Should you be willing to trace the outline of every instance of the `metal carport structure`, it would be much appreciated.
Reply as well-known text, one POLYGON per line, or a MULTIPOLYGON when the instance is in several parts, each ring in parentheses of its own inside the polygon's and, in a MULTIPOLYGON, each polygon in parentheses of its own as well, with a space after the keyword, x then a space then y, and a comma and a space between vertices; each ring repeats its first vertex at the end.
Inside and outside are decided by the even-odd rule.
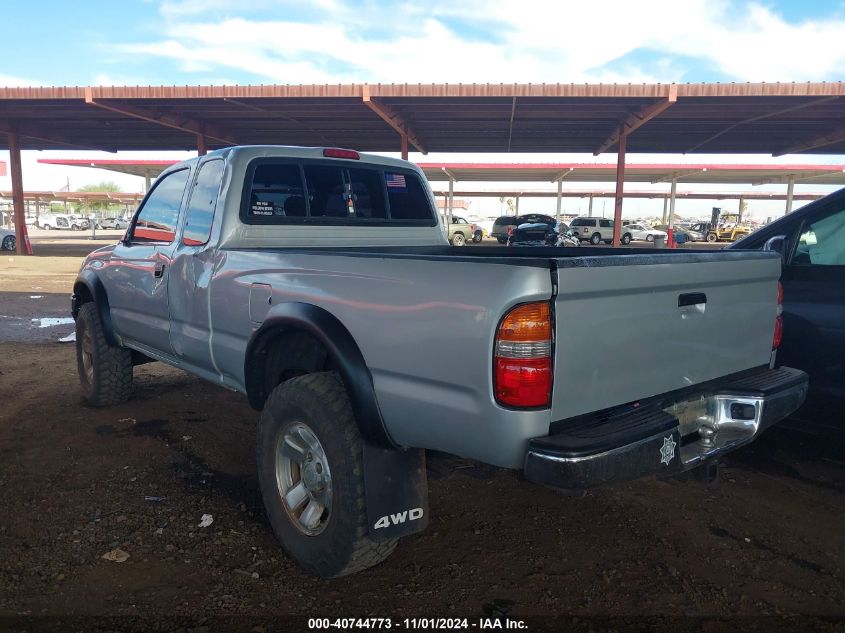
POLYGON ((20 150, 25 149, 172 150, 195 149, 200 152, 233 144, 270 143, 353 147, 365 151, 400 151, 406 156, 410 146, 421 152, 557 152, 598 154, 615 149, 617 154, 615 216, 621 220, 626 152, 669 153, 845 153, 844 83, 664 84, 354 84, 332 85, 59 87, 0 88, 0 148, 10 149, 12 182, 20 249, 28 249, 23 214, 20 150))

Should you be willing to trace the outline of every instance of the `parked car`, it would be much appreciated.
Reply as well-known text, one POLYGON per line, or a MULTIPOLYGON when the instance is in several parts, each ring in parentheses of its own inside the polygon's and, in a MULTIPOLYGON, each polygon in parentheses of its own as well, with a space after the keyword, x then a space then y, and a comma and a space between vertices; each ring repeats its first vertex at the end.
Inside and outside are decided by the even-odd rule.
POLYGON ((782 254, 783 264, 781 279, 783 291, 783 341, 778 353, 779 363, 803 369, 810 375, 810 406, 834 403, 837 418, 845 395, 845 188, 792 212, 728 246, 728 250, 754 249, 775 250, 782 254))
MULTIPOLYGON (((474 241, 475 226, 462 217, 457 216, 453 216, 452 221, 448 226, 448 237, 449 243, 455 246, 463 246, 468 242, 474 241)), ((446 225, 446 219, 442 216, 442 220, 446 225)))
POLYGON ((621 239, 622 243, 626 244, 633 240, 638 241, 654 242, 656 237, 661 237, 665 239, 667 237, 667 233, 661 230, 655 229, 639 223, 630 223, 622 227, 621 239))
POLYGON ((14 231, 9 229, 0 228, 0 250, 12 251, 16 251, 16 236, 14 231))
POLYGON ((42 229, 49 230, 56 229, 63 230, 83 230, 89 228, 89 223, 87 219, 78 216, 65 214, 42 214, 40 218, 40 225, 42 229))
POLYGON ((128 225, 129 221, 125 218, 121 217, 115 218, 104 218, 98 221, 97 228, 104 229, 114 229, 119 230, 126 229, 128 225))
POLYGON ((458 255, 447 245, 423 171, 408 161, 338 149, 252 146, 227 148, 171 166, 159 176, 120 242, 96 250, 85 259, 74 285, 71 311, 76 323, 77 370, 84 399, 92 406, 119 405, 131 396, 134 364, 156 359, 243 394, 261 414, 256 434, 258 481, 270 525, 290 557, 312 573, 329 578, 359 571, 386 559, 401 537, 421 531, 429 521, 424 449, 442 451, 502 467, 523 469, 526 480, 559 488, 582 489, 649 475, 672 475, 711 461, 749 442, 802 404, 807 376, 799 370, 769 369, 777 320, 778 255, 766 252, 678 252, 667 249, 631 256, 624 250, 590 254, 588 266, 578 249, 465 249, 458 255))
MULTIPOLYGON (((688 242, 699 242, 705 240, 705 235, 701 233, 679 225, 675 225, 673 228, 676 240, 678 239, 678 235, 683 234, 688 242)), ((664 224, 658 224, 654 228, 664 232, 668 235, 668 225, 664 224)))
POLYGON ((505 244, 511 231, 519 225, 527 223, 545 223, 553 226, 557 226, 557 221, 554 217, 542 214, 526 214, 518 216, 501 216, 495 220, 491 232, 491 236, 497 239, 500 244, 505 244))
POLYGON ((511 231, 506 242, 508 246, 557 246, 558 234, 552 225, 545 223, 525 223, 519 225, 511 231))
MULTIPOLYGON (((603 242, 608 244, 612 242, 614 221, 608 219, 593 217, 576 217, 570 223, 570 228, 573 232, 573 235, 582 241, 589 241, 592 245, 597 245, 603 242)), ((630 236, 622 242, 628 244, 631 240, 630 236)))

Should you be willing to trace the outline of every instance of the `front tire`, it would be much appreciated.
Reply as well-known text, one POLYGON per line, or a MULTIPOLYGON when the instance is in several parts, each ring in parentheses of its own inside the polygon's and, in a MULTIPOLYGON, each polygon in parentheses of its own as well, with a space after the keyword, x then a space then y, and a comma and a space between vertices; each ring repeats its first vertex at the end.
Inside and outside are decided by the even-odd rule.
POLYGON ((258 475, 263 500, 269 521, 283 548, 305 570, 323 578, 337 577, 357 572, 377 564, 389 556, 395 548, 398 538, 378 543, 369 537, 363 473, 363 443, 345 389, 336 373, 323 372, 293 378, 276 387, 266 401, 259 423, 257 450, 258 475))
POLYGON ((7 250, 12 251, 16 250, 16 237, 13 235, 8 235, 3 239, 2 243, 2 247, 0 250, 7 250))
POLYGON ((621 241, 622 245, 628 245, 632 241, 632 237, 630 233, 626 233, 622 236, 621 241))
POLYGON ((76 319, 76 345, 78 372, 84 400, 91 406, 100 407, 118 404, 127 401, 132 391, 133 371, 132 352, 126 348, 110 346, 106 340, 104 330, 96 304, 90 301, 81 307, 76 319))
POLYGON ((654 235, 650 234, 649 233, 646 237, 646 241, 649 242, 654 242, 655 238, 654 235))

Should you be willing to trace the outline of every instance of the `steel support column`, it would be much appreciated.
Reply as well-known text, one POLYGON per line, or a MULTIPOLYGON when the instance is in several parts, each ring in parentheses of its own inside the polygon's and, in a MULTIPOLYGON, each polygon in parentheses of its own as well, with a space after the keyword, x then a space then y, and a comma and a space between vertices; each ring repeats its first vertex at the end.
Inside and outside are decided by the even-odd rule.
POLYGON ((621 127, 618 142, 618 150, 616 180, 615 207, 614 214, 613 241, 612 243, 614 247, 620 246, 624 189, 625 167, 627 136, 621 127))
POLYGON ((562 191, 562 179, 559 179, 557 183, 557 189, 556 212, 556 219, 559 223, 561 213, 562 191))
POLYGON ((520 196, 516 196, 515 199, 515 214, 518 218, 519 214, 519 206, 520 196))
POLYGON ((145 175, 145 188, 144 192, 145 194, 149 192, 151 184, 151 176, 149 175, 145 175))
POLYGON ((668 199, 664 197, 663 202, 662 220, 662 224, 667 224, 668 199))
POLYGON ((28 236, 25 220, 24 192, 22 181, 22 168, 19 138, 16 132, 7 133, 10 157, 10 169, 16 242, 18 255, 32 255, 32 251, 28 236))
POLYGON ((677 178, 673 177, 671 183, 669 203, 668 234, 668 246, 674 249, 675 245, 673 230, 675 213, 675 204, 677 184, 677 178))
POLYGON ((743 214, 744 198, 740 196, 738 203, 738 223, 741 224, 743 220, 743 214))
POLYGON ((786 215, 792 211, 794 190, 795 179, 795 175, 790 175, 788 179, 787 192, 785 211, 786 215))
POLYGON ((197 146, 197 150, 198 156, 203 156, 207 154, 207 148, 206 137, 202 134, 196 134, 197 146))
POLYGON ((593 196, 589 196, 588 201, 589 199, 588 206, 588 217, 592 217, 593 215, 593 204, 594 198, 593 196))
POLYGON ((454 181, 451 177, 449 180, 448 211, 446 219, 447 225, 447 229, 451 225, 452 221, 454 198, 454 181))

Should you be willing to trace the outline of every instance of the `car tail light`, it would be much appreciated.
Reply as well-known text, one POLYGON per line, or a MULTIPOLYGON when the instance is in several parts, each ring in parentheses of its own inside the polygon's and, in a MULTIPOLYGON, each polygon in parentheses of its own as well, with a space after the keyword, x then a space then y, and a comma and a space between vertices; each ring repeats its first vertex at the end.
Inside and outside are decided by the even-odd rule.
POLYGON ((507 227, 507 233, 508 235, 512 235, 514 231, 514 227, 515 226, 511 225, 507 227))
POLYGON ((511 407, 522 408, 549 407, 553 385, 552 360, 552 331, 550 306, 548 302, 534 302, 517 306, 509 311, 502 320, 498 328, 495 343, 495 349, 493 385, 496 401, 500 404, 511 407))
POLYGON ((348 159, 359 160, 361 155, 357 151, 338 148, 323 148, 323 157, 348 159))
POLYGON ((784 296, 782 283, 778 280, 777 287, 777 308, 774 333, 772 347, 772 349, 778 349, 782 341, 783 329, 783 318, 782 314, 783 310, 783 296, 784 296))

